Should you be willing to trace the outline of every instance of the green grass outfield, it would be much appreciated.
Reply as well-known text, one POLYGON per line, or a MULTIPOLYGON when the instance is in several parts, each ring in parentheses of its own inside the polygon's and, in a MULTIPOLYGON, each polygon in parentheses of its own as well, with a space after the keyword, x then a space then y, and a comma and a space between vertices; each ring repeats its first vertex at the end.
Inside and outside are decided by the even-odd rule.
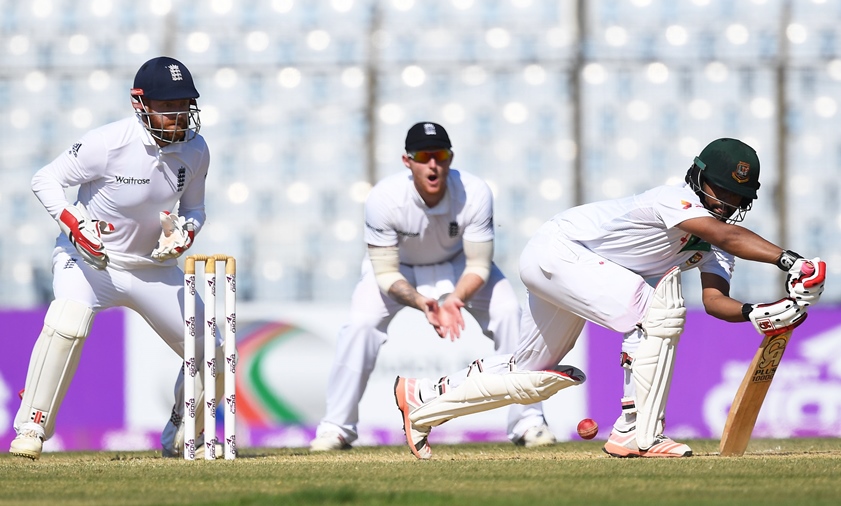
POLYGON ((431 461, 417 461, 405 447, 364 447, 328 454, 311 454, 305 449, 242 449, 236 461, 188 462, 178 459, 163 459, 155 452, 47 453, 38 462, 0 454, 0 504, 121 505, 207 504, 432 505, 580 505, 608 504, 627 505, 676 504, 841 505, 841 439, 753 440, 744 458, 719 458, 717 440, 688 441, 696 456, 683 459, 614 459, 601 452, 602 442, 571 442, 538 449, 526 449, 507 444, 435 445, 431 461))

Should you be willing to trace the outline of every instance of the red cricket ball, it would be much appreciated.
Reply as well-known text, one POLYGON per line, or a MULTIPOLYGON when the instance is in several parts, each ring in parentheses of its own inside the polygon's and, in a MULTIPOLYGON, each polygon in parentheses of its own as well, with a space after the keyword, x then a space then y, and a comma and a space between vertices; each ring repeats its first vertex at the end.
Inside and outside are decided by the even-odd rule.
POLYGON ((598 433, 599 428, 597 423, 593 420, 589 418, 585 418, 578 423, 577 427, 577 431, 580 437, 584 439, 591 439, 595 437, 598 433))

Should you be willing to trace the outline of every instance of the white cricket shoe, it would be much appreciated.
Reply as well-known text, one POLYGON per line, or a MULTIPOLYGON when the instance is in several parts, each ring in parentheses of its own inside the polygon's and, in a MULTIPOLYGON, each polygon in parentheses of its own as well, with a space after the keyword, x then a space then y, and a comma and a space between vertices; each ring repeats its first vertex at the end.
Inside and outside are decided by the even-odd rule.
POLYGON ((43 438, 36 430, 22 430, 12 441, 10 447, 10 453, 14 455, 28 458, 35 460, 39 458, 42 452, 43 444, 43 438))
POLYGON ((556 438, 547 425, 545 423, 540 425, 527 429, 522 436, 514 441, 514 444, 528 448, 554 445, 557 441, 556 438))
POLYGON ((394 392, 396 403, 403 417, 403 426, 407 443, 412 453, 419 459, 425 460, 431 458, 432 454, 431 449, 428 443, 428 436, 431 430, 430 427, 419 427, 414 425, 410 419, 410 412, 422 405, 419 393, 419 380, 412 378, 405 378, 398 376, 395 382, 394 392))
POLYGON ((609 439, 603 448, 604 452, 614 457, 625 458, 641 457, 650 458, 687 457, 692 456, 692 450, 688 445, 676 442, 662 434, 656 436, 654 444, 647 450, 640 450, 636 441, 635 426, 624 433, 614 428, 611 432, 609 439))
POLYGON ((337 432, 330 431, 319 435, 310 442, 310 451, 315 452, 324 452, 331 451, 348 450, 352 448, 350 444, 346 442, 345 438, 337 432))

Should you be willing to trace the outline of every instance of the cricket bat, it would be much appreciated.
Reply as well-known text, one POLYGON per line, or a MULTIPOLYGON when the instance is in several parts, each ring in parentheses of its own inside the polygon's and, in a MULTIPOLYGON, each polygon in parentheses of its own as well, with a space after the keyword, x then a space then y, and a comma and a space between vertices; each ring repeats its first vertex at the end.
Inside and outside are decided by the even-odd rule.
POLYGON ((722 435, 720 443, 720 456, 742 456, 746 450, 760 410, 770 386, 792 334, 792 330, 788 330, 775 336, 771 333, 765 335, 740 385, 730 409, 722 435))
MULTIPOLYGON (((791 337, 793 328, 787 329, 769 330, 765 335, 742 381, 729 411, 720 442, 720 456, 742 456, 746 450, 760 410, 783 355, 791 337)), ((806 276, 813 276, 816 266, 820 270, 819 279, 807 280, 803 284, 807 287, 818 282, 822 283, 825 270, 825 263, 816 259, 817 266, 808 261, 801 266, 801 273, 806 276)))

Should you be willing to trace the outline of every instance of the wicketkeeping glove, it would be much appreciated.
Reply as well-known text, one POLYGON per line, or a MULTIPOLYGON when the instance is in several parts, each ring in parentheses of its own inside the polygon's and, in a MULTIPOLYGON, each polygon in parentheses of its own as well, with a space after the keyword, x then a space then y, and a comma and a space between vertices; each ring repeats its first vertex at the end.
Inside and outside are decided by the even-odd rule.
POLYGON ((795 300, 802 306, 808 306, 817 302, 824 290, 825 277, 826 271, 826 264, 818 258, 810 259, 798 258, 789 270, 786 279, 786 288, 790 297, 795 300), (804 273, 804 265, 806 272, 813 271, 809 274, 804 273), (811 269, 806 265, 811 264, 811 269))
POLYGON ((794 300, 790 298, 784 298, 772 303, 758 304, 745 304, 742 310, 743 314, 749 319, 760 334, 769 335, 778 335, 795 328, 805 321, 807 314, 806 307, 800 305, 794 300))
POLYGON ((110 223, 100 220, 92 219, 83 204, 80 202, 74 205, 66 207, 59 216, 58 222, 61 229, 75 247, 87 264, 99 270, 105 269, 109 260, 108 256, 101 238, 102 234, 108 234, 114 231, 114 226, 110 223))
POLYGON ((194 237, 194 228, 192 223, 187 223, 184 217, 175 215, 163 210, 160 215, 162 230, 157 246, 153 251, 151 255, 153 259, 160 261, 177 258, 192 245, 194 237))

